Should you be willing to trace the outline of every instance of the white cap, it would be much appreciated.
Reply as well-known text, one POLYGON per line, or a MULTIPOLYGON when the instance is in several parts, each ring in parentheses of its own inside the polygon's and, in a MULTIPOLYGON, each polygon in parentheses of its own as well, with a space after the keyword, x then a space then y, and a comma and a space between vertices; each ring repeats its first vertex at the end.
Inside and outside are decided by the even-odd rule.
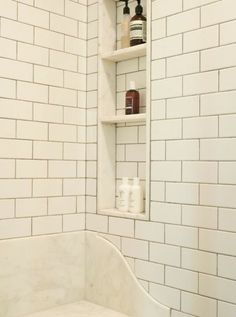
POLYGON ((135 81, 130 81, 130 90, 135 90, 136 88, 135 81))
POLYGON ((128 184, 128 180, 129 182, 128 177, 123 177, 122 180, 123 185, 124 184, 128 184))
POLYGON ((136 178, 133 178, 133 185, 139 185, 139 181, 140 181, 138 177, 134 177, 136 178))

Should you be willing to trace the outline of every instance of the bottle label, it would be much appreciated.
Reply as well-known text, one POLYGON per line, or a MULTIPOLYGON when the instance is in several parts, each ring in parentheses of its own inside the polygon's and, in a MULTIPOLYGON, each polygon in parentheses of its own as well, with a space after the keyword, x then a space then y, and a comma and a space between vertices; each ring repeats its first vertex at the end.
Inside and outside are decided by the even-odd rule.
POLYGON ((126 108, 125 106, 126 110, 126 114, 133 114, 134 102, 134 101, 133 97, 131 97, 127 96, 126 99, 126 108))
POLYGON ((135 20, 130 22, 130 40, 140 40, 140 39, 144 42, 146 42, 146 21, 140 20, 135 20))

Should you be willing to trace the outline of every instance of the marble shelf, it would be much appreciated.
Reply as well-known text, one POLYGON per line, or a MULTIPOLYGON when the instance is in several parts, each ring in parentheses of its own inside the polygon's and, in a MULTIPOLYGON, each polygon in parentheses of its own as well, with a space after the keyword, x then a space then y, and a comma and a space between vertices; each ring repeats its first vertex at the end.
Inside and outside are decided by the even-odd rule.
POLYGON ((148 216, 147 215, 146 213, 134 214, 135 213, 126 212, 122 212, 115 208, 109 208, 111 209, 107 209, 99 210, 98 214, 106 215, 110 216, 123 218, 136 219, 146 220, 148 216))
POLYGON ((104 124, 110 124, 127 123, 145 123, 146 119, 146 114, 144 113, 140 113, 142 114, 124 115, 123 115, 105 116, 101 118, 101 122, 104 124))
POLYGON ((111 61, 116 62, 122 61, 134 58, 141 57, 146 55, 147 45, 148 44, 140 44, 142 45, 137 45, 132 47, 116 50, 112 52, 107 53, 103 53, 101 57, 103 60, 107 60, 111 61))

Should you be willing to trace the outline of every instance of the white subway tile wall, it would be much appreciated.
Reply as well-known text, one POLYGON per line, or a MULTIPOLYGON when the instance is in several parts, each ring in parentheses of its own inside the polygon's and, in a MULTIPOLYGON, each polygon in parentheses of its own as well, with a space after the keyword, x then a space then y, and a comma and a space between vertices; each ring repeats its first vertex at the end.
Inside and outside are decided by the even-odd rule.
POLYGON ((86 149, 85 139, 81 140, 81 135, 86 128, 86 110, 84 106, 86 102, 86 95, 79 94, 86 91, 86 73, 82 73, 79 67, 80 58, 84 57, 84 63, 86 68, 86 53, 87 39, 82 30, 87 21, 87 3, 59 0, 49 1, 39 0, 33 1, 29 0, 25 1, 6 0, 0 2, 0 21, 1 25, 0 48, 0 162, 0 239, 34 235, 49 234, 85 229, 85 217, 83 205, 85 201, 85 173, 81 174, 79 162, 85 167, 86 149), (80 44, 75 52, 73 48, 73 41, 80 44))
MULTIPOLYGON (((105 233, 107 239, 119 247, 141 283, 155 299, 172 308, 171 317, 235 317, 236 311, 235 289, 236 285, 236 175, 235 171, 236 147, 236 98, 235 45, 236 5, 234 0, 152 0, 151 89, 152 96, 151 105, 145 105, 151 112, 151 161, 145 166, 151 170, 150 191, 151 202, 149 221, 144 221, 97 215, 96 221, 91 217, 96 211, 96 197, 87 197, 87 229, 105 233)), ((144 125, 117 125, 116 161, 117 187, 122 176, 140 176, 140 166, 145 163, 143 153, 145 145, 144 125)), ((141 94, 145 95, 145 59, 137 58, 127 61, 117 63, 117 113, 124 113, 124 96, 130 80, 134 77, 141 94)), ((88 40, 88 55, 92 57, 97 56, 97 39, 91 25, 90 33, 94 36, 88 40)), ((117 46, 120 47, 120 25, 123 5, 117 4, 117 46)), ((87 107, 94 109, 97 101, 97 92, 92 90, 88 92, 87 107)), ((97 19, 95 12, 97 0, 90 0, 88 8, 91 23, 97 19)), ((89 73, 97 72, 97 65, 92 59, 89 73)), ((135 6, 131 0, 131 12, 135 6)))
MULTIPOLYGON (((141 95, 143 112, 151 110, 151 160, 146 167, 151 169, 150 194, 151 201, 150 220, 145 221, 97 215, 97 180, 98 32, 98 0, 17 0, 5 0, 0 3, 0 193, 0 239, 4 239, 81 230, 85 229, 99 232, 119 248, 124 255, 142 284, 155 299, 172 308, 172 317, 236 317, 236 168, 235 164, 236 156, 236 70, 235 46, 236 0, 152 0, 151 82, 152 90, 151 105, 145 105, 145 58, 139 58, 117 64, 117 113, 124 112, 124 95, 130 80, 135 79, 141 95)), ((117 165, 116 174, 118 186, 122 176, 139 176, 145 182, 145 127, 141 125, 118 125, 117 130, 117 165)), ((122 5, 118 3, 117 32, 119 37, 122 5)), ((136 2, 132 1, 132 11, 136 2)))

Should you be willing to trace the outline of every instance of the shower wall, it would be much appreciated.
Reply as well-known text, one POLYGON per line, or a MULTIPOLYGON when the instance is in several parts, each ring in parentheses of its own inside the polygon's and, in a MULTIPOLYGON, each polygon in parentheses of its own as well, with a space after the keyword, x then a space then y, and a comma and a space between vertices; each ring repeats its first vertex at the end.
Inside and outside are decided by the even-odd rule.
MULTIPOLYGON (((87 200, 86 229, 100 232, 118 246, 127 259, 142 284, 155 298, 173 309, 171 317, 236 317, 236 311, 236 82, 236 0, 154 0, 152 4, 152 75, 151 130, 151 210, 150 221, 144 221, 106 216, 96 214, 96 192, 87 191, 87 200)), ((89 77, 94 80, 94 85, 88 92, 88 102, 94 106, 97 102, 95 85, 97 69, 91 67, 89 77)), ((89 16, 89 28, 97 24, 96 1, 90 0, 88 8, 89 16)), ((88 40, 89 53, 95 61, 97 34, 93 33, 88 40)), ((96 167, 95 154, 90 164, 96 167)), ((96 180, 94 172, 93 187, 96 180)))
POLYGON ((53 0, 2 0, 0 4, 0 155, 0 239, 82 230, 85 228, 85 160, 86 138, 86 83, 87 25, 87 1, 53 0))

